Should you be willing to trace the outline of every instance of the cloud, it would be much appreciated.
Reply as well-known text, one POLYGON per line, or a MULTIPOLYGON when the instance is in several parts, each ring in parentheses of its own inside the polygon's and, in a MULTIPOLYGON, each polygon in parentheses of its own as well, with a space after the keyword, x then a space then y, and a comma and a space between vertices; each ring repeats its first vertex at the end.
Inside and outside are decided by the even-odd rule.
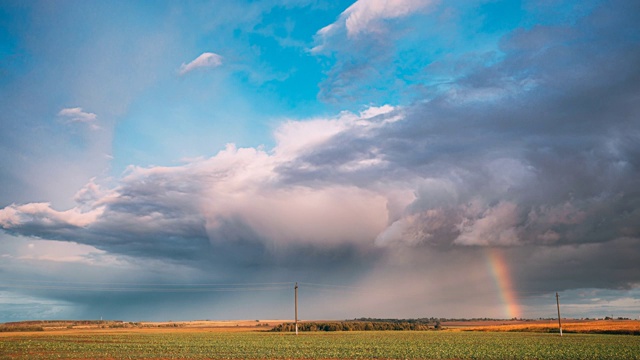
POLYGON ((364 33, 376 32, 381 31, 381 22, 385 20, 398 18, 410 15, 416 12, 425 10, 438 2, 431 0, 399 0, 395 1, 381 0, 358 0, 343 12, 340 18, 340 22, 344 21, 348 36, 352 37, 364 33))
POLYGON ((306 151, 320 146, 324 143, 341 134, 352 130, 357 131, 361 131, 365 133, 389 123, 397 121, 401 119, 400 110, 388 105, 384 105, 379 107, 372 106, 363 111, 359 114, 355 114, 345 111, 335 118, 328 119, 324 118, 301 121, 288 121, 281 124, 276 130, 274 134, 277 145, 274 150, 277 155, 284 158, 294 158, 299 156, 306 151))
POLYGON ((203 68, 214 68, 222 65, 222 56, 215 53, 205 52, 200 55, 195 59, 187 64, 183 63, 179 69, 179 74, 183 75, 196 69, 203 68))
POLYGON ((346 35, 351 38, 370 33, 380 33, 385 32, 384 21, 403 17, 427 10, 439 2, 432 0, 399 0, 395 1, 379 0, 358 0, 344 11, 335 22, 320 29, 316 34, 320 44, 315 47, 311 52, 317 52, 323 49, 322 42, 326 41, 329 37, 346 30, 346 35))
POLYGON ((501 202, 495 206, 483 209, 481 214, 477 214, 477 207, 472 204, 468 207, 469 213, 459 225, 460 229, 460 234, 454 241, 454 243, 466 245, 512 245, 520 243, 515 228, 518 222, 517 209, 517 204, 506 202, 501 202))
POLYGON ((89 124, 92 129, 96 130, 100 128, 96 123, 97 121, 97 114, 83 111, 79 106, 74 108, 64 108, 58 112, 58 116, 66 119, 70 123, 82 123, 89 124))
POLYGON ((5 208, 0 211, 0 222, 5 229, 11 229, 25 223, 38 224, 47 227, 83 227, 93 223, 102 212, 102 208, 97 208, 87 212, 82 212, 77 209, 73 209, 65 211, 56 211, 52 209, 48 203, 30 203, 22 205, 11 205, 5 208))
MULTIPOLYGON (((381 101, 388 102, 388 97, 403 88, 406 78, 395 76, 416 64, 405 64, 410 58, 399 54, 402 49, 402 38, 409 33, 420 39, 415 41, 427 41, 427 33, 431 32, 425 24, 429 22, 428 13, 437 8, 439 1, 423 0, 403 0, 397 1, 375 0, 359 0, 343 11, 336 21, 322 28, 316 32, 310 53, 316 56, 326 56, 330 61, 331 67, 327 69, 327 77, 320 85, 319 99, 330 102, 339 102, 372 97, 386 99, 381 101)), ((413 53, 410 62, 414 62, 415 49, 403 49, 413 53)))
POLYGON ((343 113, 338 118, 284 124, 276 132, 279 141, 272 154, 254 148, 238 148, 230 144, 215 156, 207 159, 196 159, 184 166, 172 167, 130 168, 116 189, 104 190, 92 180, 75 196, 78 206, 66 211, 56 211, 47 203, 12 205, 0 210, 0 226, 10 233, 83 243, 113 252, 129 255, 172 258, 181 252, 185 258, 207 256, 211 248, 223 248, 248 242, 266 251, 310 246, 322 249, 333 249, 348 246, 365 247, 387 224, 387 199, 373 190, 346 184, 327 184, 321 187, 283 183, 277 169, 308 150, 321 145, 326 140, 347 129, 355 129, 365 132, 396 120, 392 107, 370 108, 361 114, 343 113), (319 134, 315 130, 327 124, 334 124, 332 131, 319 134), (298 134, 313 134, 303 138, 298 134))

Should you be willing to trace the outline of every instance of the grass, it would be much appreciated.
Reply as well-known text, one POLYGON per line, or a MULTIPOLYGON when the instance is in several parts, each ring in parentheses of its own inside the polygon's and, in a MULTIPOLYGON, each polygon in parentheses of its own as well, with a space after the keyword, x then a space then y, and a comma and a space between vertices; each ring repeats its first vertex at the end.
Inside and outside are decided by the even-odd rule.
POLYGON ((640 359, 640 337, 620 335, 568 334, 561 338, 557 334, 498 332, 440 332, 432 331, 401 332, 387 331, 324 333, 306 333, 296 336, 290 333, 190 331, 182 329, 174 331, 127 332, 122 330, 107 332, 90 331, 75 334, 49 333, 18 334, 0 337, 0 359, 241 359, 453 359, 640 359))

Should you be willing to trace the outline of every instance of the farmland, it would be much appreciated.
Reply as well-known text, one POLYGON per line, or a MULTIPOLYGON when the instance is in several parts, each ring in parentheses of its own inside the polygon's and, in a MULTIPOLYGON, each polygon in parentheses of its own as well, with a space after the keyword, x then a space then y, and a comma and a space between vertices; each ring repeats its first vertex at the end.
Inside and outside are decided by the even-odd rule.
POLYGON ((4 333, 0 339, 0 359, 240 359, 342 359, 346 358, 363 359, 368 358, 391 359, 627 359, 640 359, 640 337, 625 335, 568 334, 561 338, 557 334, 541 333, 505 332, 417 331, 381 331, 359 332, 305 333, 300 334, 247 331, 217 331, 205 328, 156 328, 152 329, 133 329, 53 331, 25 333, 4 333))
MULTIPOLYGON (((480 322, 476 323, 452 322, 447 323, 448 328, 467 331, 515 332, 543 332, 548 333, 552 332, 557 333, 558 329, 557 319, 548 321, 509 321, 505 322, 495 321, 480 322)), ((569 320, 565 319, 562 324, 564 333, 603 334, 617 334, 640 335, 640 321, 626 320, 569 320)))

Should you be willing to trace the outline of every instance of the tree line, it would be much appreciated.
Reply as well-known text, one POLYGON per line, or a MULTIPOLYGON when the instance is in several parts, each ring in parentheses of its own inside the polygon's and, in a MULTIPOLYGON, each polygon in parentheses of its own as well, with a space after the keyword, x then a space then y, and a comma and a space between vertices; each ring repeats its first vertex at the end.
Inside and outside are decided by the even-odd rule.
MULTIPOLYGON (((432 324, 412 322, 394 322, 372 321, 341 321, 339 322, 306 322, 297 324, 299 331, 307 332, 322 331, 388 331, 403 331, 412 330, 416 331, 423 330, 436 330, 440 328, 440 323, 439 321, 432 324)), ((283 323, 274 327, 271 331, 278 332, 290 332, 295 331, 295 323, 283 323)))

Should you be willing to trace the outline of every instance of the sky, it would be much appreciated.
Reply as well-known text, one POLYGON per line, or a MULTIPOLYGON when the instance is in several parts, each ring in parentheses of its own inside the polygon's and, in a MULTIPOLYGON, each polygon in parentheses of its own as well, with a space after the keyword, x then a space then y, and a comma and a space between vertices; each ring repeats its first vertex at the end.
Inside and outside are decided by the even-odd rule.
POLYGON ((555 318, 558 292, 563 317, 640 317, 640 30, 640 2, 633 0, 457 0, 105 1, 0 1, 0 322, 39 319, 195 320, 200 319, 293 319, 293 285, 298 282, 300 319, 401 318, 434 317, 555 318))

